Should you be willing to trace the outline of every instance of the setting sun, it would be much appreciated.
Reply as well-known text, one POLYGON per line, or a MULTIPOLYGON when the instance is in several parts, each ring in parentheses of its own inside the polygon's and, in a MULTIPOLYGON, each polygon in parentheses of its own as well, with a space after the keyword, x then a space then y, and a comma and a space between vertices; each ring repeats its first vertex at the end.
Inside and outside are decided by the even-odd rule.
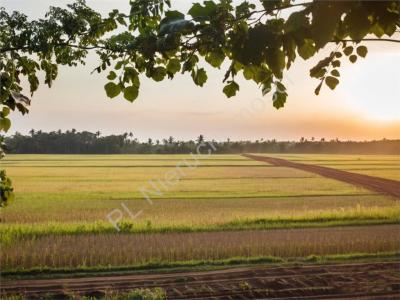
POLYGON ((361 114, 365 113, 367 118, 374 120, 390 122, 400 122, 400 76, 399 72, 400 60, 400 53, 384 52, 381 54, 375 53, 371 55, 370 60, 366 61, 362 61, 343 70, 343 84, 338 90, 340 96, 345 98, 350 107, 359 110, 361 114))

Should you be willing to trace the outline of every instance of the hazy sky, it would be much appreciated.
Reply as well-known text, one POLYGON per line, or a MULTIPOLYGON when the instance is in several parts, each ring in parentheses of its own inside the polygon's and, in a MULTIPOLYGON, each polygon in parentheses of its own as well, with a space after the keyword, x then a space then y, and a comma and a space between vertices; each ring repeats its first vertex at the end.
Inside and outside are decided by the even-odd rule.
MULTIPOLYGON (((341 83, 334 92, 324 87, 319 97, 314 95, 314 90, 319 81, 309 78, 309 69, 325 56, 322 52, 314 60, 296 62, 286 76, 285 82, 288 88, 289 98, 285 108, 278 111, 272 107, 271 96, 261 97, 261 92, 255 84, 241 80, 241 90, 235 98, 227 99, 222 92, 222 81, 224 70, 220 71, 209 68, 209 79, 204 88, 196 87, 188 75, 176 77, 173 81, 159 83, 143 78, 139 98, 132 104, 120 98, 111 100, 106 97, 103 87, 106 82, 106 74, 90 75, 91 70, 96 66, 96 60, 91 58, 87 65, 71 69, 61 68, 59 77, 51 90, 43 85, 33 98, 31 112, 28 116, 12 115, 14 131, 25 133, 32 128, 45 130, 70 129, 100 131, 105 134, 128 132, 133 132, 138 139, 159 138, 171 135, 183 139, 194 138, 202 133, 208 138, 225 139, 229 137, 233 139, 298 139, 302 137, 353 139, 358 140, 388 138, 400 138, 400 45, 395 43, 369 42, 369 55, 355 64, 345 63, 341 69, 341 83)), ((71 1, 29 0, 0 0, 1 6, 9 10, 19 10, 34 18, 42 17, 50 5, 61 6, 71 1)), ((86 2, 91 6, 103 12, 116 8, 127 11, 129 0, 94 0, 86 2)), ((186 10, 193 1, 181 0, 172 0, 176 8, 186 10)))

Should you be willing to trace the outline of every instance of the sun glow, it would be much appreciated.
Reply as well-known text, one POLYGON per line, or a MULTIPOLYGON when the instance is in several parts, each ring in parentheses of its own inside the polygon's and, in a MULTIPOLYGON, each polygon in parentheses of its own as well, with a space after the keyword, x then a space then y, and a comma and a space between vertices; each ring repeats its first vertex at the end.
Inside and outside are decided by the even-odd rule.
POLYGON ((400 121, 400 76, 399 72, 400 66, 400 55, 396 53, 386 53, 378 55, 371 55, 367 60, 361 61, 343 70, 343 77, 341 91, 345 95, 347 103, 362 113, 364 113, 366 118, 386 122, 400 121))

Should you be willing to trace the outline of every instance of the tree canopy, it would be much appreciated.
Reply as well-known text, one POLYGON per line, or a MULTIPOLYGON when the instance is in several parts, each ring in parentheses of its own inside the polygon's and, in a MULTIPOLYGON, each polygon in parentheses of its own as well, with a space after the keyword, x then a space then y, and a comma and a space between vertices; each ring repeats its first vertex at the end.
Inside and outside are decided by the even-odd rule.
POLYGON ((278 141, 274 139, 259 139, 254 141, 246 140, 237 141, 229 139, 222 141, 211 140, 202 135, 193 140, 181 140, 171 136, 161 139, 149 139, 140 142, 132 133, 126 133, 115 135, 103 135, 99 132, 94 133, 86 131, 80 132, 74 129, 63 132, 62 130, 47 132, 31 129, 29 136, 18 133, 6 138, 8 152, 14 154, 180 154, 197 153, 197 146, 207 144, 213 146, 213 154, 269 153, 315 153, 354 154, 377 154, 400 155, 400 140, 387 140, 356 142, 358 141, 341 141, 337 139, 327 140, 323 138, 317 139, 313 137, 307 139, 303 137, 298 141, 278 141))
MULTIPOLYGON (((400 42, 392 38, 400 26, 400 1, 317 1, 263 0, 243 1, 234 5, 232 0, 209 0, 193 4, 187 13, 171 9, 171 0, 130 0, 131 9, 128 13, 112 10, 106 17, 87 6, 84 0, 78 0, 65 8, 51 7, 43 19, 29 20, 27 16, 19 12, 8 13, 3 7, 0 12, 0 131, 8 131, 12 123, 8 116, 11 110, 17 110, 24 114, 28 112, 31 100, 22 89, 22 82, 28 81, 31 95, 40 87, 39 73, 44 72, 44 83, 50 87, 58 74, 59 65, 74 66, 84 64, 90 50, 95 52, 100 60, 95 72, 106 72, 105 91, 108 97, 113 98, 121 94, 132 103, 139 95, 141 81, 145 76, 157 82, 174 78, 177 73, 189 74, 196 85, 203 86, 207 80, 206 63, 214 68, 226 68, 223 83, 223 93, 232 98, 239 90, 238 75, 254 82, 260 87, 262 95, 272 94, 273 106, 279 109, 284 106, 288 95, 283 82, 284 74, 298 58, 308 59, 316 55, 323 48, 331 49, 330 54, 310 70, 309 76, 317 80, 315 93, 319 94, 324 83, 332 90, 338 85, 340 76, 339 68, 343 59, 348 59, 353 63, 367 55, 368 48, 361 43, 368 41, 400 42), (282 11, 288 11, 286 18, 281 16, 282 11)), ((5 197, 3 192, 7 177, 1 173, 1 200, 5 197)))

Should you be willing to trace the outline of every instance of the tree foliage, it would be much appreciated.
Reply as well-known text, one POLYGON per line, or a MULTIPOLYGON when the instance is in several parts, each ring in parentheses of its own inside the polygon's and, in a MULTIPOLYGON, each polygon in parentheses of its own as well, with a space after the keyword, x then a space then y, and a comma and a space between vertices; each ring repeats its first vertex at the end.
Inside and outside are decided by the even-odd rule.
POLYGON ((8 152, 15 154, 182 154, 197 153, 198 146, 206 144, 213 145, 213 154, 230 154, 274 152, 279 153, 315 153, 370 154, 385 154, 400 155, 400 140, 388 140, 357 142, 351 141, 327 140, 323 138, 319 140, 313 138, 309 139, 301 138, 299 142, 291 141, 281 141, 261 139, 254 141, 233 141, 229 139, 225 141, 210 140, 201 134, 194 140, 180 140, 171 136, 160 140, 139 141, 131 132, 117 135, 102 135, 98 132, 94 133, 85 131, 81 132, 72 129, 64 132, 60 131, 44 132, 31 130, 29 135, 24 135, 17 133, 6 139, 8 152))
POLYGON ((131 103, 139 96, 140 82, 144 76, 157 82, 174 78, 178 72, 191 76, 195 85, 203 86, 208 79, 204 63, 216 68, 226 67, 223 91, 227 97, 234 97, 240 88, 237 78, 241 76, 259 85, 263 95, 271 93, 274 107, 279 108, 284 106, 288 95, 282 81, 285 73, 298 58, 308 59, 316 55, 323 48, 332 47, 330 54, 311 69, 309 75, 320 81, 314 93, 319 94, 324 83, 332 90, 338 85, 340 76, 339 68, 343 59, 348 59, 353 63, 367 55, 367 47, 361 43, 366 40, 395 41, 391 38, 400 26, 400 1, 315 1, 297 3, 289 0, 265 0, 243 1, 236 6, 229 0, 208 0, 201 3, 194 3, 187 13, 170 9, 170 0, 130 0, 130 13, 122 13, 115 9, 105 17, 87 6, 84 0, 78 0, 66 8, 52 7, 43 19, 32 20, 20 12, 7 13, 4 8, 0 8, 0 130, 7 131, 11 125, 8 115, 11 110, 17 110, 24 114, 29 110, 30 100, 23 92, 21 82, 28 81, 31 96, 40 86, 38 74, 44 73, 44 83, 50 87, 57 77, 59 65, 73 66, 84 64, 89 51, 96 51, 100 62, 95 72, 106 72, 108 81, 105 85, 105 92, 110 99, 121 95, 131 103), (284 11, 289 11, 289 16, 284 18, 280 15, 284 11))

